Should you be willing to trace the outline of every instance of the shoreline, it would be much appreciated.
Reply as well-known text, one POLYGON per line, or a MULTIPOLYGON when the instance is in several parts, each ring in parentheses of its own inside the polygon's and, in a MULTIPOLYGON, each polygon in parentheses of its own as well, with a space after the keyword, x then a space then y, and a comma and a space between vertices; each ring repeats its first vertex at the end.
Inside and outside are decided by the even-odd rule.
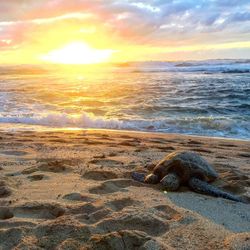
POLYGON ((51 127, 43 125, 24 124, 18 123, 0 123, 0 131, 7 132, 5 131, 12 130, 17 131, 17 132, 30 130, 35 129, 33 130, 39 132, 46 131, 94 131, 92 130, 101 131, 108 131, 112 132, 112 131, 128 133, 137 134, 150 134, 163 135, 163 136, 167 135, 171 135, 189 137, 193 137, 209 139, 209 138, 213 139, 235 141, 250 142, 250 138, 248 139, 237 138, 225 137, 210 136, 200 135, 191 134, 173 133, 169 133, 153 131, 128 130, 124 129, 115 129, 99 128, 95 128, 67 127, 51 127), (8 128, 8 126, 12 126, 15 128, 8 128))
POLYGON ((65 249, 142 249, 205 249, 238 249, 242 249, 250 245, 250 212, 248 204, 213 197, 196 193, 183 186, 178 192, 165 192, 160 185, 147 185, 131 180, 131 172, 136 171, 147 172, 147 166, 162 159, 165 155, 176 150, 190 150, 199 154, 214 166, 220 177, 213 185, 250 200, 250 167, 249 141, 230 140, 222 138, 203 137, 174 134, 151 133, 132 131, 95 129, 34 131, 24 130, 3 132, 0 125, 0 248, 5 250, 13 248, 20 249, 26 248, 65 249))

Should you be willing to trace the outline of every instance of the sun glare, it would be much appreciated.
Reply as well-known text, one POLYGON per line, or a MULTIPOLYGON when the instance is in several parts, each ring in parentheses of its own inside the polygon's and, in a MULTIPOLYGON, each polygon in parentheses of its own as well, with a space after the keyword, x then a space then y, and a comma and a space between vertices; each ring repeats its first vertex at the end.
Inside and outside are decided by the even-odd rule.
POLYGON ((41 59, 45 61, 53 63, 66 64, 94 64, 98 63, 107 62, 110 58, 114 50, 108 49, 104 49, 104 50, 92 48, 87 44, 83 42, 73 42, 61 48, 52 51, 47 54, 42 56, 41 59))

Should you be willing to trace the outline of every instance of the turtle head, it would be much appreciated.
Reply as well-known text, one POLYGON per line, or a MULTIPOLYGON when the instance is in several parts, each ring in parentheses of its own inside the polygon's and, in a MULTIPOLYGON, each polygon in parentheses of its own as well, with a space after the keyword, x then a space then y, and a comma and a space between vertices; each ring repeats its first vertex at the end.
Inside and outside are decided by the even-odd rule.
POLYGON ((155 184, 159 182, 159 179, 157 175, 150 173, 152 174, 147 175, 144 180, 145 183, 151 184, 155 184))
POLYGON ((180 185, 180 179, 178 175, 174 173, 171 173, 167 174, 163 179, 162 177, 161 184, 169 191, 174 191, 178 189, 180 185))

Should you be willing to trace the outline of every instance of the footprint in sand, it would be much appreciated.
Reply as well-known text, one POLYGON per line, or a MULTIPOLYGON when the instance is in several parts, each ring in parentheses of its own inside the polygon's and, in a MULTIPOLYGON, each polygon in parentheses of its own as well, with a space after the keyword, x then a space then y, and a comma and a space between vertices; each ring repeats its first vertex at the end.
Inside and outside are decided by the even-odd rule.
POLYGON ((112 210, 107 207, 104 207, 103 204, 99 205, 94 204, 89 202, 83 205, 77 205, 69 206, 67 207, 71 209, 68 210, 69 213, 74 215, 75 219, 76 219, 82 223, 89 224, 94 224, 105 218, 107 215, 111 214, 112 210))
POLYGON ((147 211, 127 210, 123 210, 122 212, 118 212, 112 215, 112 217, 104 219, 98 223, 96 224, 96 228, 102 231, 107 232, 113 232, 121 230, 135 230, 142 231, 152 236, 159 236, 165 233, 169 230, 169 226, 167 222, 163 219, 147 211))
POLYGON ((227 159, 228 157, 220 155, 216 155, 215 157, 219 159, 227 159))
POLYGON ((138 146, 140 143, 140 141, 134 140, 127 140, 123 141, 119 143, 118 144, 118 145, 123 146, 130 146, 128 147, 132 146, 130 147, 138 146))
POLYGON ((89 215, 89 218, 92 223, 95 223, 103 219, 112 212, 111 211, 111 210, 107 208, 103 208, 101 209, 96 211, 89 215))
MULTIPOLYGON (((169 140, 164 139, 160 138, 150 138, 152 139, 148 139, 145 141, 152 143, 166 144, 169 143, 169 140)), ((170 142, 172 142, 171 140, 170 142)))
POLYGON ((144 185, 144 184, 128 179, 115 179, 117 180, 106 181, 104 182, 100 185, 89 189, 89 192, 95 194, 105 194, 112 193, 120 191, 127 191, 125 188, 132 186, 136 186, 139 187, 144 185))
POLYGON ((239 147, 237 145, 231 144, 218 144, 219 146, 232 148, 235 147, 239 147))
POLYGON ((25 203, 21 205, 13 207, 12 210, 15 217, 27 218, 42 219, 54 219, 58 217, 63 215, 65 213, 65 209, 60 206, 57 204, 44 203, 34 202, 28 202, 30 203, 25 203))
POLYGON ((101 170, 103 171, 97 170, 90 170, 92 171, 88 171, 84 173, 82 177, 86 179, 96 180, 101 181, 105 180, 114 179, 118 178, 117 174, 113 172, 109 171, 101 170))
MULTIPOLYGON (((19 222, 16 218, 13 220, 10 219, 13 218, 12 216, 11 218, 3 219, 1 220, 0 218, 0 228, 3 228, 5 230, 11 228, 18 228, 23 227, 27 228, 36 227, 37 224, 33 222, 29 221, 25 221, 21 220, 19 222)), ((0 234, 1 236, 1 232, 0 230, 0 234)), ((9 248, 7 249, 11 249, 13 248, 9 248)), ((0 245, 1 248, 1 243, 0 245)), ((1 242, 1 239, 0 241, 1 242)))
POLYGON ((99 139, 103 140, 114 141, 114 139, 112 138, 109 137, 111 136, 104 134, 90 134, 92 135, 88 137, 91 138, 94 140, 98 140, 99 139))
POLYGON ((169 206, 165 205, 159 205, 152 208, 157 211, 157 215, 161 218, 163 218, 169 220, 180 220, 182 218, 181 214, 169 206))
POLYGON ((105 154, 99 154, 94 156, 93 157, 93 158, 98 159, 104 159, 106 157, 105 154))
POLYGON ((134 200, 129 197, 126 197, 121 199, 116 199, 106 203, 105 205, 110 207, 111 209, 115 211, 119 211, 125 208, 125 207, 134 206, 139 204, 140 203, 134 200))
POLYGON ((21 174, 26 174, 24 175, 29 174, 39 171, 38 167, 33 166, 35 167, 31 167, 24 169, 25 170, 21 171, 21 174))
POLYGON ((214 153, 212 151, 207 149, 201 148, 192 148, 189 150, 193 151, 205 153, 214 153))
POLYGON ((85 145, 101 145, 105 143, 102 141, 97 141, 96 139, 94 140, 85 139, 82 143, 85 145))
POLYGON ((69 141, 62 139, 52 139, 47 141, 50 141, 48 142, 61 143, 69 143, 69 141))
POLYGON ((42 174, 33 174, 35 175, 31 175, 26 178, 30 179, 32 181, 37 181, 45 179, 45 178, 48 179, 48 177, 42 174))
POLYGON ((46 222, 36 224, 38 225, 33 229, 31 234, 29 229, 23 228, 16 228, 0 232, 1 237, 0 246, 4 245, 5 249, 73 249, 83 249, 83 245, 90 237, 90 232, 88 226, 78 224, 73 222, 67 218, 58 218, 56 223, 46 222), (3 240, 3 244, 1 244, 3 240))
POLYGON ((145 233, 143 232, 131 230, 132 231, 126 230, 121 230, 117 232, 113 232, 105 234, 96 234, 91 237, 89 241, 89 247, 86 248, 89 249, 104 250, 115 249, 168 249, 168 247, 164 246, 160 243, 153 239, 145 233))
POLYGON ((23 228, 19 227, 21 228, 14 228, 0 229, 0 249, 19 249, 15 247, 19 244, 19 243, 23 237, 23 232, 24 234, 23 228))
POLYGON ((122 135, 118 138, 128 139, 132 139, 134 138, 128 135, 122 135))
POLYGON ((246 158, 250 158, 250 153, 242 153, 238 154, 238 156, 246 158))
POLYGON ((144 146, 139 146, 135 148, 134 151, 135 153, 142 152, 148 150, 148 147, 144 146))
POLYGON ((33 142, 33 140, 31 139, 18 139, 14 141, 21 142, 33 142))
POLYGON ((120 161, 109 159, 94 159, 88 162, 91 164, 93 164, 105 166, 114 166, 123 165, 124 163, 120 161))
POLYGON ((102 208, 92 213, 88 213, 80 214, 75 217, 77 219, 81 222, 87 224, 94 224, 100 221, 101 220, 103 220, 106 216, 110 215, 112 211, 110 209, 106 208, 102 208))
POLYGON ((88 203, 83 205, 72 207, 71 206, 70 212, 74 214, 77 214, 76 217, 79 221, 89 224, 93 224, 98 222, 102 220, 113 212, 115 212, 120 211, 126 207, 134 206, 138 203, 130 198, 126 197, 125 198, 117 199, 108 202, 95 204, 93 203, 88 203))
POLYGON ((63 196, 62 198, 66 200, 73 201, 78 201, 89 202, 94 201, 94 198, 88 197, 90 196, 83 195, 79 193, 74 192, 76 193, 70 193, 63 196))
POLYGON ((154 146, 154 148, 156 148, 164 152, 171 151, 175 150, 176 148, 172 146, 154 146))
POLYGON ((12 218, 14 216, 12 212, 11 212, 9 208, 5 207, 0 207, 0 220, 4 220, 12 218))
POLYGON ((23 156, 29 154, 27 152, 23 151, 1 151, 0 153, 5 155, 14 156, 23 156))
POLYGON ((54 160, 56 161, 52 161, 43 163, 40 165, 38 167, 40 171, 57 172, 73 171, 72 170, 72 168, 62 160, 54 160))
POLYGON ((223 179, 225 178, 225 180, 235 181, 242 180, 249 180, 249 177, 248 176, 241 173, 240 171, 234 170, 225 171, 225 168, 224 171, 222 171, 220 175, 224 178, 223 179))
POLYGON ((6 197, 11 195, 12 191, 11 190, 4 181, 0 181, 0 198, 6 197))
POLYGON ((190 140, 186 143, 188 144, 192 144, 190 145, 196 144, 194 145, 199 145, 204 144, 202 142, 194 140, 190 140))
POLYGON ((70 208, 69 213, 72 214, 82 214, 80 215, 86 214, 88 215, 97 211, 103 208, 104 207, 94 205, 93 203, 89 202, 84 204, 71 205, 67 206, 70 208))
POLYGON ((107 155, 111 157, 117 156, 118 152, 112 151, 107 155))
POLYGON ((56 173, 65 172, 69 172, 73 170, 71 166, 70 166, 63 160, 53 160, 55 161, 51 161, 39 162, 38 161, 37 166, 30 167, 25 169, 20 173, 25 174, 30 174, 39 171, 52 172, 56 173))
POLYGON ((67 239, 66 239, 59 243, 59 245, 54 249, 67 250, 75 250, 82 249, 87 250, 87 248, 82 248, 82 243, 78 240, 77 239, 75 240, 71 238, 67 239))

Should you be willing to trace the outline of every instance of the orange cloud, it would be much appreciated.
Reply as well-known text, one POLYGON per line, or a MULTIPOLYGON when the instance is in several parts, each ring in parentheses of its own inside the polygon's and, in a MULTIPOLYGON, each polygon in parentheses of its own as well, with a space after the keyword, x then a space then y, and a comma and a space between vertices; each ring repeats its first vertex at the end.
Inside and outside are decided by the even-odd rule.
POLYGON ((184 60, 187 53, 193 52, 193 56, 199 57, 201 53, 196 55, 196 51, 207 51, 212 49, 216 51, 249 48, 245 41, 249 41, 250 28, 250 6, 249 1, 240 0, 232 1, 228 4, 223 0, 211 1, 193 0, 167 1, 160 0, 152 1, 128 1, 114 0, 106 1, 94 0, 90 1, 76 0, 69 1, 65 0, 12 0, 0 2, 0 63, 18 60, 37 62, 40 55, 75 41, 86 42, 96 49, 111 49, 121 51, 113 56, 112 60, 124 61, 129 60, 166 60, 173 57, 174 52, 180 58, 182 51, 184 60), (235 44, 235 46, 228 48, 228 44, 235 44))

